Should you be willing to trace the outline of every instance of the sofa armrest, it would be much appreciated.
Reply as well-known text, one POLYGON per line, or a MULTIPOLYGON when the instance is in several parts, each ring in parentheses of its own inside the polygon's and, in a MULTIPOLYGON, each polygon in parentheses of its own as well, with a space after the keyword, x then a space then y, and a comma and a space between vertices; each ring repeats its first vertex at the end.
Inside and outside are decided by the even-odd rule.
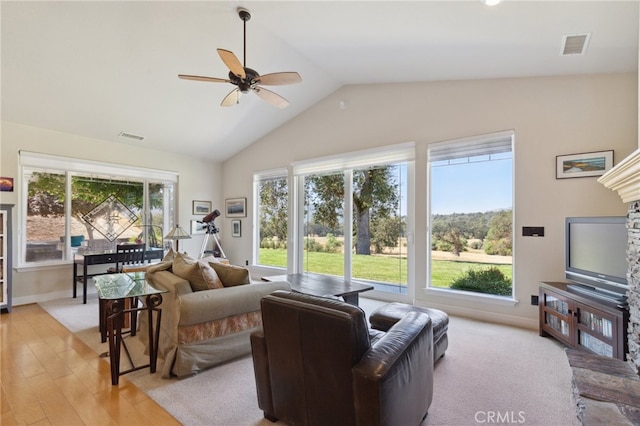
POLYGON ((147 280, 151 283, 151 285, 158 289, 166 290, 174 295, 174 297, 179 297, 193 292, 190 282, 178 276, 167 270, 162 270, 151 273, 147 273, 145 276, 147 280))
POLYGON ((376 425, 419 424, 426 415, 433 396, 433 336, 430 316, 420 312, 408 312, 381 338, 374 345, 352 369, 356 424, 363 425, 376 425))

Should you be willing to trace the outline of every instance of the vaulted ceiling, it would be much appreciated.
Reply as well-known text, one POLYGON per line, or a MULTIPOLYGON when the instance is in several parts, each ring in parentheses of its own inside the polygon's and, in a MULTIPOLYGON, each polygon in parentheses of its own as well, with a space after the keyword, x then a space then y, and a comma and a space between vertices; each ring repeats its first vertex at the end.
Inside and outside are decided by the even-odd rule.
POLYGON ((479 0, 455 1, 250 1, 143 1, 115 2, 1 1, 2 120, 110 141, 190 154, 222 162, 344 85, 604 73, 638 72, 639 1, 505 1, 491 8, 479 0), (241 97, 239 104, 228 108, 219 107, 222 100, 233 88, 230 84, 178 80, 178 73, 228 78, 228 70, 216 52, 217 47, 232 51, 243 61, 243 24, 236 11, 239 6, 249 9, 252 17, 247 23, 246 65, 262 74, 283 71, 297 71, 302 77, 302 84, 267 87, 290 101, 290 107, 278 110, 251 93, 241 97), (584 55, 560 55, 564 35, 586 34, 591 34, 584 55), (142 141, 120 137, 121 132, 145 137, 142 141))

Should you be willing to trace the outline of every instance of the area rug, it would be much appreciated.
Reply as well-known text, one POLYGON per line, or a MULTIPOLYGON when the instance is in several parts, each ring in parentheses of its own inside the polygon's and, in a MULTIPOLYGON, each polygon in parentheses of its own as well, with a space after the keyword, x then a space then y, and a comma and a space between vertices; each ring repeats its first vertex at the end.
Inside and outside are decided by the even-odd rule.
MULTIPOLYGON (((159 372, 163 361, 159 359, 158 373, 151 374, 147 368, 121 376, 131 381, 184 425, 257 425, 262 426, 278 424, 264 419, 262 411, 258 408, 251 356, 247 356, 216 367, 184 379, 162 379, 159 372)), ((101 343, 98 325, 98 304, 97 295, 92 295, 85 306, 80 299, 68 298, 39 303, 42 307, 58 321, 94 350, 98 355, 108 352, 108 343, 101 343)), ((142 364, 149 361, 143 354, 144 347, 137 337, 129 337, 125 339, 136 364, 142 364)), ((123 354, 120 368, 129 368, 128 362, 123 354)))
MULTIPOLYGON (((571 371, 562 345, 553 339, 541 338, 536 331, 477 321, 451 316, 449 327, 449 347, 445 355, 436 365, 434 373, 434 397, 427 417, 421 426, 445 426, 520 423, 530 426, 564 426, 579 425, 571 395, 571 371)), ((258 407, 251 356, 247 356, 184 379, 161 379, 159 373, 150 374, 148 368, 124 375, 184 425, 265 426, 274 424, 264 418, 258 407)), ((99 354, 107 351, 107 343, 100 343, 97 299, 95 295, 84 306, 79 299, 61 299, 39 304, 49 313, 99 354)), ((361 298, 361 305, 367 314, 382 303, 361 298)), ((137 356, 142 352, 142 344, 135 338, 129 338, 129 346, 137 356)))

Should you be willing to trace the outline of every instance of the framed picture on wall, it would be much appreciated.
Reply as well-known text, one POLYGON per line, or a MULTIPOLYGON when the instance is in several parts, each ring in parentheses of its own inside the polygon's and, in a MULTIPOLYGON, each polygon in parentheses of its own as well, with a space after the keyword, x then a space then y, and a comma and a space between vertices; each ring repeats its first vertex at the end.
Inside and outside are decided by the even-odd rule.
POLYGON ((191 220, 190 223, 190 234, 192 235, 205 234, 205 226, 201 223, 196 220, 191 220))
POLYGON ((231 221, 232 227, 232 237, 241 237, 241 220, 233 220, 231 221))
POLYGON ((556 156, 556 179, 600 176, 613 167, 613 150, 604 151, 556 156))
POLYGON ((193 203, 193 209, 192 214, 197 215, 205 215, 211 212, 212 206, 212 202, 210 201, 204 201, 194 200, 193 203))
POLYGON ((0 177, 0 191, 13 192, 14 188, 14 179, 11 177, 0 177))
POLYGON ((225 200, 225 211, 227 217, 246 217, 246 198, 232 198, 225 200))

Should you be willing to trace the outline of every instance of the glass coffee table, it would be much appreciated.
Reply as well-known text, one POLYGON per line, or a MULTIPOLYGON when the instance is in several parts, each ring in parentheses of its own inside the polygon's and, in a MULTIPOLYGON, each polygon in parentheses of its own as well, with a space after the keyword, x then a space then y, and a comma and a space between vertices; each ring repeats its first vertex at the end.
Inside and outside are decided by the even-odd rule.
POLYGON ((161 318, 161 310, 159 306, 162 302, 162 293, 166 293, 166 290, 159 290, 153 287, 146 281, 144 272, 131 272, 102 275, 93 278, 99 296, 100 312, 100 330, 102 335, 108 335, 112 385, 117 385, 119 381, 119 376, 130 372, 149 367, 152 374, 156 369, 161 318), (131 321, 131 329, 123 332, 125 315, 131 314, 134 319, 138 312, 148 313, 149 364, 135 366, 122 336, 126 334, 135 335, 136 321, 131 321), (130 369, 120 371, 120 359, 121 349, 123 347, 131 365, 130 369), (155 328, 153 318, 154 311, 156 315, 155 328), (138 301, 142 301, 142 306, 138 306, 138 301))

